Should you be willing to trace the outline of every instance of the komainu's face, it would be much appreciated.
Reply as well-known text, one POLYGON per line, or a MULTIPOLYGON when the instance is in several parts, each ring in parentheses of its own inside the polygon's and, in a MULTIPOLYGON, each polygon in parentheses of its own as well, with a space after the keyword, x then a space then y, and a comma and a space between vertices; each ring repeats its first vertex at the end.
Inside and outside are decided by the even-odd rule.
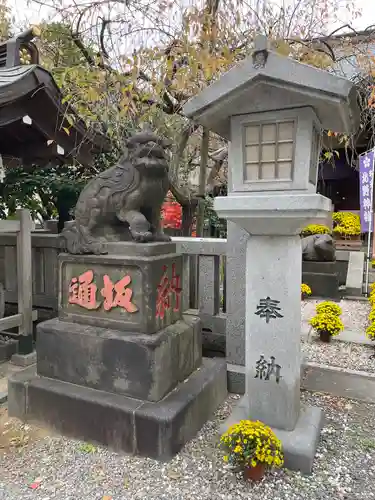
POLYGON ((143 169, 160 169, 165 170, 168 168, 169 154, 169 143, 150 133, 143 133, 133 136, 128 143, 129 159, 135 168, 143 169))
POLYGON ((314 243, 316 248, 324 249, 329 250, 329 249, 333 249, 334 245, 333 238, 329 235, 325 234, 323 235, 319 235, 319 237, 315 239, 314 243))

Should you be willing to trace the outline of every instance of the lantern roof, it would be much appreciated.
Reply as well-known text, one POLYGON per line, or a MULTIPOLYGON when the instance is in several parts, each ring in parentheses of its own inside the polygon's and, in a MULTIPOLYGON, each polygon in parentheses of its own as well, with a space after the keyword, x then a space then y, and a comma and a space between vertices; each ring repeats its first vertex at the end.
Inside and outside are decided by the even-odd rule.
POLYGON ((89 131, 83 121, 69 105, 63 102, 63 97, 51 73, 38 64, 38 56, 35 46, 29 41, 33 34, 29 30, 14 39, 0 44, 0 154, 5 157, 18 158, 23 163, 30 163, 43 164, 52 162, 63 163, 76 159, 83 164, 92 163, 93 155, 110 149, 110 140, 101 134, 89 131), (29 53, 31 64, 22 65, 19 54, 23 48, 29 53))
POLYGON ((324 128, 337 132, 350 133, 358 130, 360 113, 357 101, 357 91, 355 85, 347 79, 299 62, 268 49, 268 42, 266 36, 260 35, 255 39, 253 54, 225 73, 216 81, 186 103, 183 109, 186 116, 224 137, 230 140, 230 116, 255 113, 300 107, 312 107, 324 128))

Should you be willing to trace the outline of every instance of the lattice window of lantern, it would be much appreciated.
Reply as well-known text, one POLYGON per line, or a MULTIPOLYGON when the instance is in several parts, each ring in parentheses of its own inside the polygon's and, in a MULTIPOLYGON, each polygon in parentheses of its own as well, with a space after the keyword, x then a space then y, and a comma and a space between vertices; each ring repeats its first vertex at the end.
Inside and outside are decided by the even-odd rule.
POLYGON ((293 172, 293 161, 295 141, 295 122, 291 120, 283 122, 245 125, 244 141, 245 145, 244 157, 245 163, 245 180, 250 182, 261 180, 292 180, 293 172))

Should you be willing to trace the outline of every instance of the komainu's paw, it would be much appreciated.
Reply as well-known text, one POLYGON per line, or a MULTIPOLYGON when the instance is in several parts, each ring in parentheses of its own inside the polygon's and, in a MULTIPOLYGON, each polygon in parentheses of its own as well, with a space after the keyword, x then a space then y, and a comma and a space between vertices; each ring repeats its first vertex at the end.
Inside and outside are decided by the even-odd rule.
POLYGON ((170 236, 164 233, 155 233, 153 237, 153 241, 158 242, 171 242, 172 240, 170 236))
POLYGON ((149 242, 153 240, 153 236, 151 232, 150 231, 142 232, 135 231, 131 231, 132 236, 135 242, 149 242))

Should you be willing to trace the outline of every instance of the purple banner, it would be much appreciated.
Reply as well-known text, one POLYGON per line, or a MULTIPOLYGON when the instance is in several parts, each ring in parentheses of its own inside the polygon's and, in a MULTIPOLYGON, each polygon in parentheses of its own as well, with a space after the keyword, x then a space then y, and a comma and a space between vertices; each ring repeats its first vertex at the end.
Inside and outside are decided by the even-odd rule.
POLYGON ((372 195, 374 180, 374 151, 369 151, 359 157, 359 172, 360 194, 360 210, 361 232, 364 233, 369 232, 369 225, 372 220, 372 205, 373 195, 372 195))

